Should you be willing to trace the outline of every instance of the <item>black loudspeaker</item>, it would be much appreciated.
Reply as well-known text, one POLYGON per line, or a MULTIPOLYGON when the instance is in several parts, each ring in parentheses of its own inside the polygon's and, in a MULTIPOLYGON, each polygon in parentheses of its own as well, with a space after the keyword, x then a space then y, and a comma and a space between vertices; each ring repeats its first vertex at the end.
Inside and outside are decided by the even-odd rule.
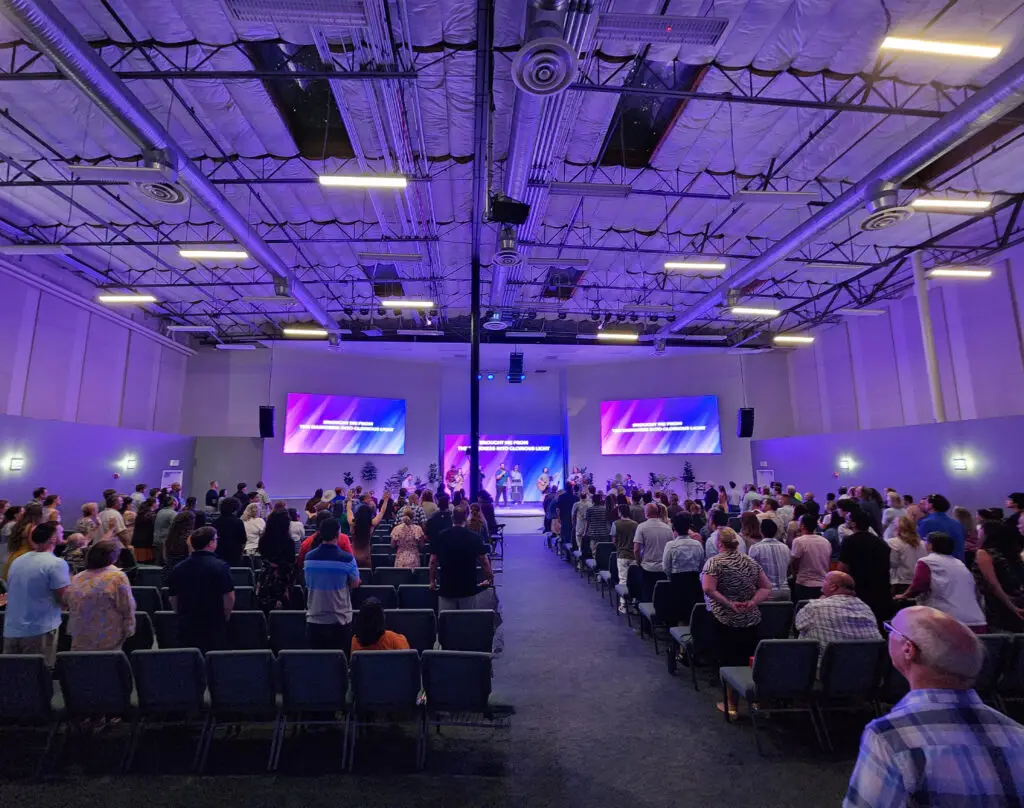
POLYGON ((259 425, 261 438, 273 438, 275 433, 274 424, 275 407, 271 405, 261 405, 259 409, 259 425))
POLYGON ((491 209, 490 214, 492 220, 503 224, 516 225, 521 225, 525 223, 529 215, 530 205, 510 198, 494 196, 491 200, 491 209))
POLYGON ((522 353, 512 352, 509 357, 509 366, 508 373, 506 378, 510 383, 519 384, 523 382, 525 378, 524 369, 524 356, 522 353))
POLYGON ((737 437, 746 438, 752 437, 754 428, 754 408, 740 408, 737 412, 737 437))

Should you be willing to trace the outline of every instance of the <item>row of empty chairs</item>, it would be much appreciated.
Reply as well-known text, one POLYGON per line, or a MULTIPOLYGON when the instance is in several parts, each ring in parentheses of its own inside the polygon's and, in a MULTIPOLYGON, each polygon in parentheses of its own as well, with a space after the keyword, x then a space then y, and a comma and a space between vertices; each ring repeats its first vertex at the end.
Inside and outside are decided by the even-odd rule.
POLYGON ((217 730, 225 725, 266 724, 272 728, 267 771, 278 768, 288 725, 331 724, 343 730, 341 765, 352 770, 358 729, 382 720, 392 723, 405 718, 416 726, 416 766, 421 768, 425 761, 429 726, 466 725, 466 716, 474 716, 473 725, 507 729, 513 710, 491 698, 491 656, 485 653, 450 651, 357 652, 350 657, 341 651, 285 650, 276 657, 268 650, 214 651, 203 657, 197 649, 136 650, 130 657, 122 652, 67 652, 58 654, 56 671, 60 689, 56 691, 42 655, 11 655, 0 657, 0 725, 37 726, 48 733, 36 773, 41 773, 61 727, 76 720, 119 717, 130 727, 120 767, 129 770, 145 729, 162 724, 194 724, 200 731, 193 758, 193 769, 204 771, 217 730))

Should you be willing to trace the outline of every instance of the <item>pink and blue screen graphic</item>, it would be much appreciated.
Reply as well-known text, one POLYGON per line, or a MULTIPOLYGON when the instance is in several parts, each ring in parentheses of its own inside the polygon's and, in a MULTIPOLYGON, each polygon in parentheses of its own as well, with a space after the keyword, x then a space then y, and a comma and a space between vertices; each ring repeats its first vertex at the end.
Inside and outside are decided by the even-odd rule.
POLYGON ((287 397, 284 454, 369 454, 396 455, 405 453, 406 403, 405 399, 391 399, 297 393, 289 393, 287 397))
MULTIPOLYGON (((501 463, 505 463, 505 470, 510 473, 518 463, 523 479, 523 502, 541 502, 544 495, 538 483, 547 467, 550 483, 557 485, 563 484, 563 445, 561 435, 481 435, 479 457, 485 487, 492 495, 496 495, 495 475, 501 463)), ((469 435, 445 435, 443 466, 443 473, 446 479, 450 469, 460 471, 464 482, 463 487, 468 493, 469 488, 470 461, 467 453, 469 435)), ((507 494, 511 502, 512 491, 509 485, 507 494)))
POLYGON ((649 399, 608 401, 600 402, 601 455, 717 454, 722 452, 717 396, 710 395, 649 399))

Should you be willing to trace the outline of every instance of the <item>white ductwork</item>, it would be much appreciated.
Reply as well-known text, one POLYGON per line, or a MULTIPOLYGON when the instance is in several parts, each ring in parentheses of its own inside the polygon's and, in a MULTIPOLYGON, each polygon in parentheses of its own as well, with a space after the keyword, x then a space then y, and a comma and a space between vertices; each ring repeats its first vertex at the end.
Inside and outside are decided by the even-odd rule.
POLYGON ((144 153, 159 152, 167 156, 178 173, 178 181, 232 236, 258 263, 275 276, 287 282, 291 295, 298 300, 321 326, 330 329, 338 328, 336 322, 274 251, 253 231, 248 222, 193 163, 168 132, 102 60, 88 43, 48 0, 0 0, 0 11, 25 34, 26 38, 64 74, 144 153))

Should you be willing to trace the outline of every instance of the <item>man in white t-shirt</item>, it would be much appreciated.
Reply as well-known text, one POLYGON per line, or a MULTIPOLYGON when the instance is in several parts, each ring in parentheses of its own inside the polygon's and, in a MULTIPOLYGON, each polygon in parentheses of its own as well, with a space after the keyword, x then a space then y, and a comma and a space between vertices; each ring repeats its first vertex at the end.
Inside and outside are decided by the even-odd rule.
POLYGON ((58 535, 58 525, 45 523, 35 527, 30 535, 31 550, 11 562, 7 580, 8 599, 5 616, 3 650, 5 655, 16 654, 38 654, 44 657, 48 666, 53 668, 57 651, 57 640, 65 594, 70 582, 69 568, 66 562, 53 554, 58 535))
POLYGON ((664 579, 663 560, 665 547, 673 538, 672 528, 659 518, 659 505, 653 501, 647 505, 645 510, 646 520, 637 526, 633 542, 634 558, 639 562, 643 578, 643 591, 642 600, 648 601, 652 598, 654 585, 659 580, 664 579))
POLYGON ((124 500, 119 494, 113 494, 106 497, 105 507, 98 515, 98 523, 91 538, 91 544, 100 541, 107 535, 109 522, 114 521, 114 535, 119 534, 126 529, 123 517, 120 511, 124 500))
POLYGON ((794 539, 791 551, 793 568, 795 572, 794 601, 818 599, 826 576, 830 570, 832 549, 831 543, 824 537, 816 533, 817 525, 815 515, 807 514, 800 519, 800 534, 794 539))

